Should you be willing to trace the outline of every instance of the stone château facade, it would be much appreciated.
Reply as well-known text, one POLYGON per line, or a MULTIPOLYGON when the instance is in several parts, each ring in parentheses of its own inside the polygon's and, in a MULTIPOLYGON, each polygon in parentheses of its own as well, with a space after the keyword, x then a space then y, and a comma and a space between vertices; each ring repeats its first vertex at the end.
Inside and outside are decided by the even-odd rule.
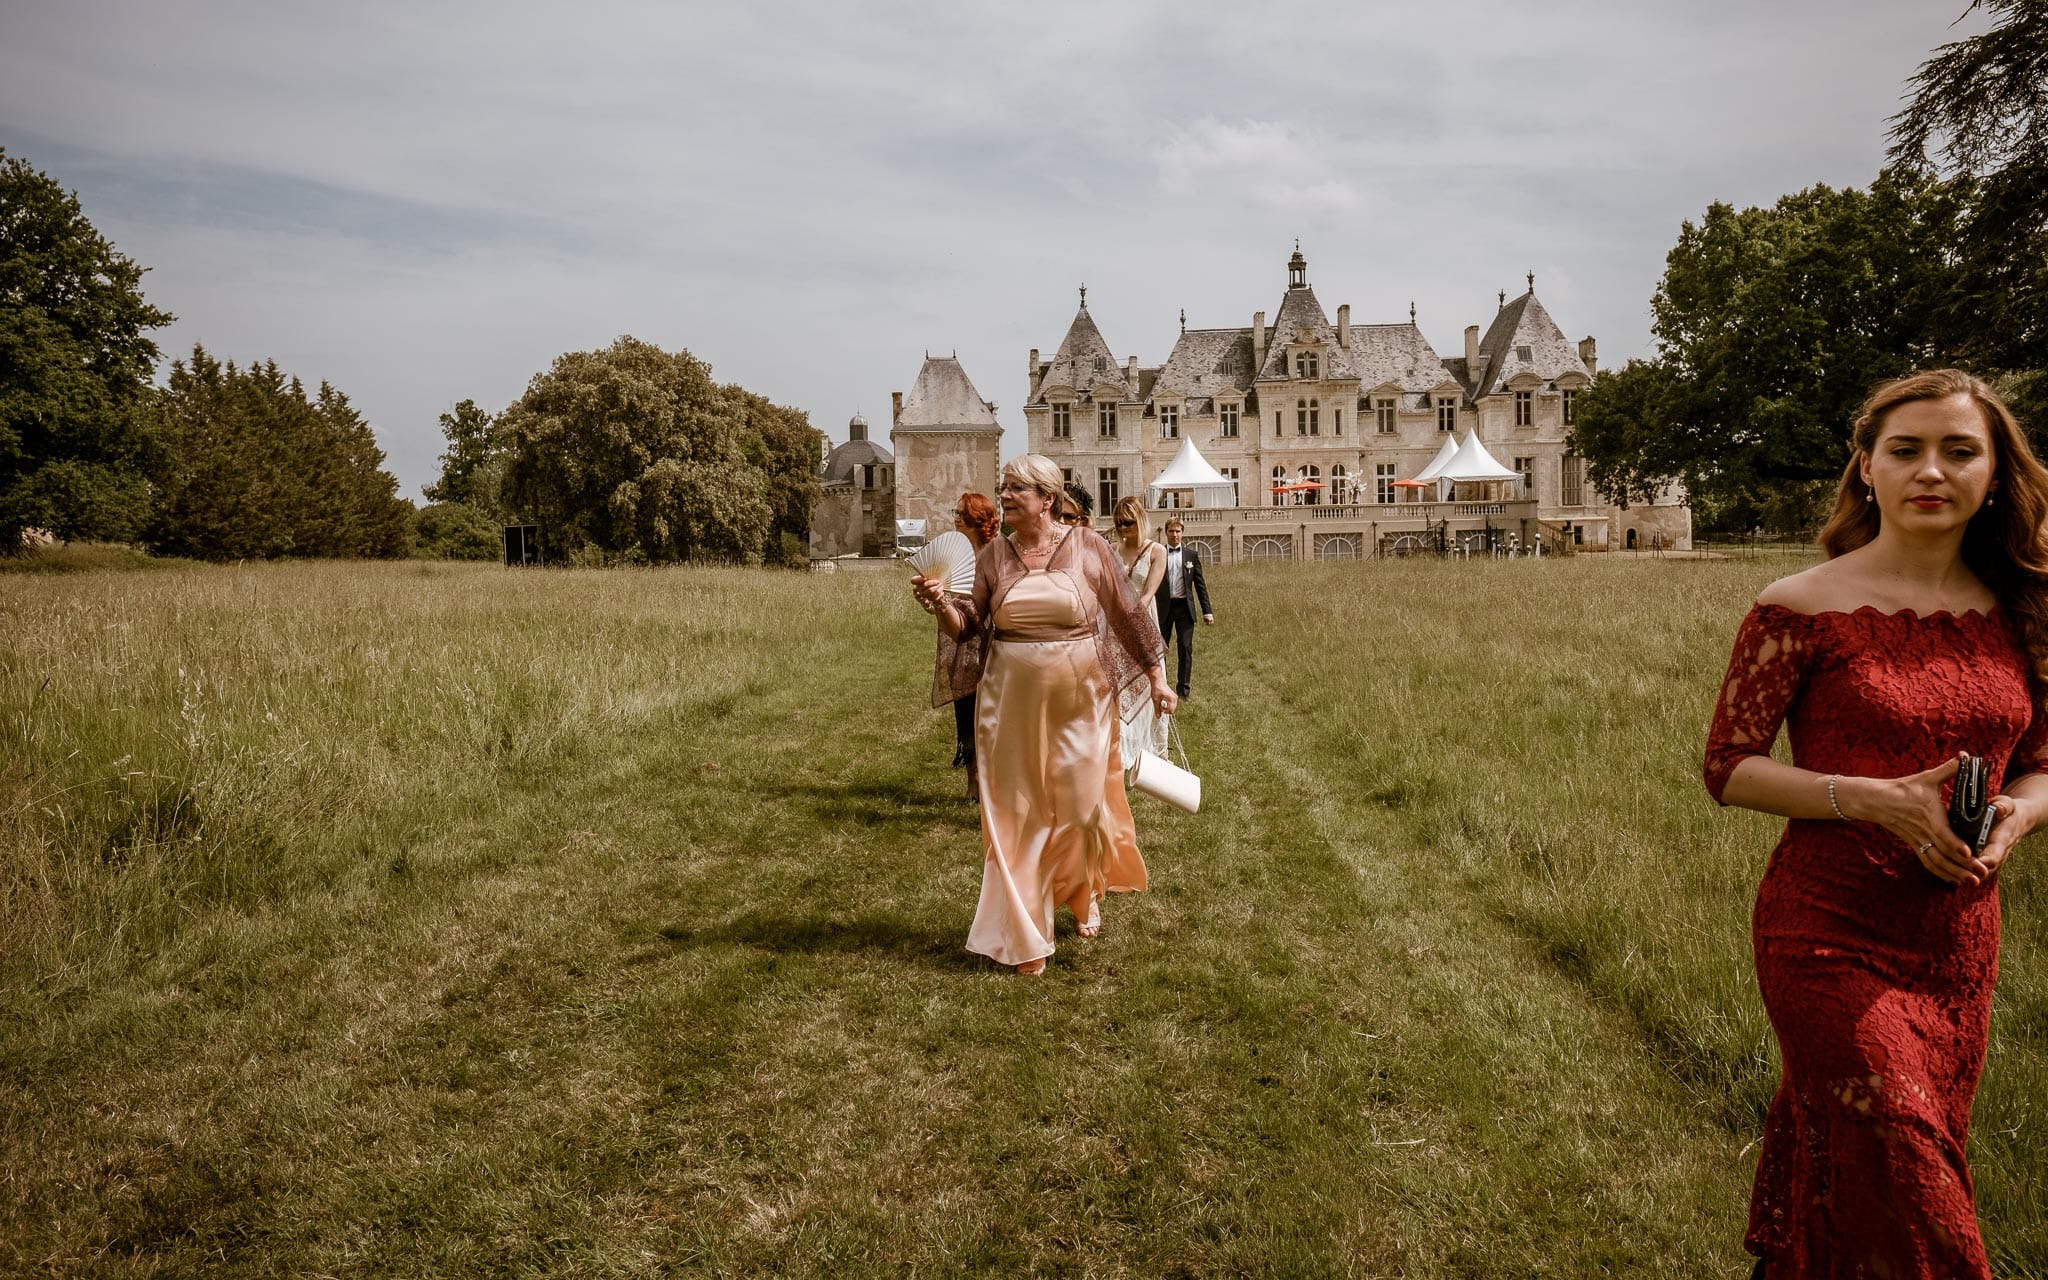
POLYGON ((1243 328, 1189 329, 1184 326, 1164 364, 1142 368, 1134 355, 1119 359, 1087 311, 1085 290, 1068 332, 1050 361, 1031 351, 1025 412, 1030 450, 1051 457, 1107 511, 1121 495, 1140 494, 1190 437, 1212 465, 1238 483, 1237 507, 1185 510, 1189 538, 1208 543, 1218 558, 1345 558, 1433 545, 1530 547, 1565 539, 1582 548, 1691 546, 1691 513, 1674 487, 1650 504, 1622 508, 1606 503, 1586 482, 1584 462, 1565 447, 1575 399, 1596 377, 1595 341, 1570 342, 1530 290, 1500 304, 1488 327, 1467 326, 1460 356, 1441 359, 1409 315, 1407 323, 1353 325, 1347 304, 1331 324, 1309 283, 1299 246, 1288 264, 1288 286, 1270 325, 1261 311, 1243 328), (1395 484, 1425 469, 1446 438, 1476 431, 1486 449, 1523 479, 1441 496, 1395 484))

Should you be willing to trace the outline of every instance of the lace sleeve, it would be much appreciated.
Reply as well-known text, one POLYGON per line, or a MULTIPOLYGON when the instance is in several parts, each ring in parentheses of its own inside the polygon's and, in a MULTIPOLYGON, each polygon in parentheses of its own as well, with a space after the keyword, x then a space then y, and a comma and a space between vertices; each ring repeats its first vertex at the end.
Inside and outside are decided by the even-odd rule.
POLYGON ((1704 767, 1705 786, 1717 803, 1726 803, 1721 797, 1730 776, 1742 761, 1753 756, 1768 756, 1789 710, 1804 686, 1813 654, 1812 618, 1780 606, 1760 604, 1752 608, 1738 632, 1707 742, 1704 767))
POLYGON ((1076 530, 1087 535, 1078 548, 1078 562, 1097 605, 1098 651, 1118 700, 1120 714, 1128 718, 1149 698, 1149 670, 1163 661, 1165 647, 1151 609, 1139 602, 1109 543, 1091 530, 1076 530))
POLYGON ((2048 773, 2048 728, 2048 716, 2037 702, 2030 723, 2007 761, 2001 789, 2007 788, 2025 776, 2036 773, 2048 773))
POLYGON ((967 599, 953 598, 963 625, 957 638, 948 638, 942 629, 938 631, 932 705, 938 707, 973 693, 978 687, 986 650, 985 620, 989 616, 995 576, 995 544, 993 539, 980 548, 976 557, 976 577, 971 595, 967 599))

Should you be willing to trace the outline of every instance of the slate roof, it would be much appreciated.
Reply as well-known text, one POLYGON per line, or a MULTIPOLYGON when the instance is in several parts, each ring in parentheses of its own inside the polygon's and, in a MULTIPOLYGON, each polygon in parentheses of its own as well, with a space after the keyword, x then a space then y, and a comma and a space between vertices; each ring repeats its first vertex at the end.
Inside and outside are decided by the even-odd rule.
POLYGON ((1000 431, 993 404, 981 397, 956 358, 927 355, 915 385, 905 399, 893 427, 895 431, 980 429, 1000 431))
POLYGON ((1221 391, 1249 389, 1253 377, 1251 328, 1184 330, 1151 387, 1151 393, 1170 392, 1184 396, 1190 403, 1210 399, 1221 391))
POLYGON ((1119 387, 1126 398, 1132 397, 1136 390, 1127 386, 1126 373, 1091 317, 1084 303, 1079 309, 1060 346, 1038 381, 1038 392, 1030 403, 1044 403, 1043 392, 1047 386, 1065 386, 1081 391, 1107 381, 1119 387), (1103 361, 1101 372, 1096 369, 1097 358, 1103 361))
POLYGON ((1447 378, 1446 366, 1417 327, 1412 323, 1353 325, 1350 332, 1350 362, 1359 381, 1361 395, 1388 383, 1397 384, 1404 393, 1426 392, 1442 384, 1447 378))
POLYGON ((850 482, 856 467, 870 464, 893 465, 893 453, 872 440, 847 441, 835 447, 827 458, 821 484, 830 485, 850 482))
POLYGON ((1327 379, 1345 379, 1359 376, 1351 352, 1336 345, 1337 331, 1329 322, 1310 285, 1288 288, 1269 334, 1264 365, 1257 376, 1261 380, 1282 379, 1291 376, 1286 361, 1285 346, 1309 335, 1324 344, 1326 352, 1322 376, 1327 379))
POLYGON ((1576 345, 1567 338, 1530 290, 1501 308, 1480 342, 1480 370, 1466 370, 1462 379, 1474 400, 1503 391, 1503 382, 1527 370, 1548 383, 1569 372, 1592 378, 1579 356, 1576 345), (1521 359, 1517 348, 1528 348, 1529 359, 1521 359))

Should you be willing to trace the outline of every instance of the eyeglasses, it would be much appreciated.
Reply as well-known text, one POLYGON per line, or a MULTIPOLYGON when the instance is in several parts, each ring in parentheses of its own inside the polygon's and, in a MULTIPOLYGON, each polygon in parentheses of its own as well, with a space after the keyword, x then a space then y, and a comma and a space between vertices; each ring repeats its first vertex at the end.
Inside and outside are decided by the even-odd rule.
POLYGON ((957 510, 952 513, 952 517, 956 520, 961 521, 965 521, 969 518, 966 512, 957 510))
POLYGON ((1087 518, 1079 513, 1062 513, 1057 519, 1062 523, 1073 525, 1083 525, 1088 522, 1087 518))
POLYGON ((1121 518, 1113 522, 1116 528, 1127 528, 1134 527, 1136 523, 1133 519, 1121 518))

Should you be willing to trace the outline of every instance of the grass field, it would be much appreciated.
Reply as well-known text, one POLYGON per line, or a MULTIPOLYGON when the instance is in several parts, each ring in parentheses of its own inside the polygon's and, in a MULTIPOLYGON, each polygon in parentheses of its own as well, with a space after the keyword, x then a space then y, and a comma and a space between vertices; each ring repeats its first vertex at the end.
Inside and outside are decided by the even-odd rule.
MULTIPOLYGON (((1102 939, 1063 937, 1047 977, 1022 981, 963 953, 980 870, 977 818, 950 770, 951 715, 927 709, 931 628, 897 577, 692 570, 558 573, 437 564, 194 567, 0 575, 0 1272, 77 1275, 404 1275, 1747 1276, 1739 1240, 1773 1052, 1748 960, 1749 902, 1778 823, 1710 804, 1697 779, 1701 739, 1737 619, 1780 561, 1618 563, 1567 561, 1219 569, 1184 731, 1207 795, 1199 818, 1137 802, 1153 892, 1112 902, 1102 939)), ((1972 1149, 1982 1220, 2002 1277, 2048 1277, 2048 1187, 2036 1101, 2048 1097, 2047 845, 2028 845, 2007 874, 2005 963, 1972 1149)))

